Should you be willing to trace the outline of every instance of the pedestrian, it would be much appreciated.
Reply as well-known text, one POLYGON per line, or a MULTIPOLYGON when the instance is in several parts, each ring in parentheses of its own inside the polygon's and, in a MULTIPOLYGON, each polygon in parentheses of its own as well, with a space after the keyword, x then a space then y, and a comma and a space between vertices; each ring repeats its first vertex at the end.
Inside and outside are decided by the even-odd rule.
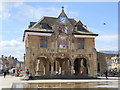
POLYGON ((3 73, 4 77, 5 79, 6 73, 5 69, 3 73))
POLYGON ((83 71, 81 69, 80 74, 83 74, 83 71))
POLYGON ((15 74, 15 69, 13 69, 13 74, 15 74))
POLYGON ((25 80, 29 80, 29 74, 30 74, 28 69, 27 68, 26 73, 25 80))
POLYGON ((108 73, 106 69, 105 74, 106 79, 108 79, 108 73))

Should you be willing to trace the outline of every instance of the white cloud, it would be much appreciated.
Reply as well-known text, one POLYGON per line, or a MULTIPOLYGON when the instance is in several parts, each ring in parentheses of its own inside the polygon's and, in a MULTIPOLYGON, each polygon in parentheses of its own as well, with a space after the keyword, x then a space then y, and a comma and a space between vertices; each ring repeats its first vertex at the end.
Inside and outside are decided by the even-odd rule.
MULTIPOLYGON (((14 18, 16 18, 20 20, 27 20, 25 19, 34 20, 39 20, 44 16, 49 16, 56 17, 60 14, 61 10, 61 7, 53 7, 55 6, 51 7, 47 7, 35 6, 27 5, 26 3, 22 2, 5 2, 1 4, 0 7, 0 19, 4 20, 10 18, 8 17, 12 16, 11 12, 12 10, 10 9, 16 8, 17 10, 15 15, 14 13, 14 18)), ((66 5, 62 5, 65 7, 65 12, 69 15, 67 16, 73 17, 77 17, 78 15, 78 13, 74 11, 70 10, 68 10, 66 9, 70 6, 66 5)))
POLYGON ((96 29, 92 27, 89 27, 88 25, 88 30, 93 32, 94 33, 100 34, 96 37, 97 42, 98 41, 109 42, 118 41, 118 34, 116 29, 116 32, 112 33, 113 32, 105 33, 103 35, 103 31, 99 30, 100 29, 96 29), (117 33, 117 34, 116 35, 116 33, 117 33))
POLYGON ((21 6, 23 3, 24 2, 3 2, 1 3, 0 4, 0 19, 3 20, 4 20, 10 17, 11 15, 10 11, 12 8, 16 8, 21 6))
MULTIPOLYGON (((17 17, 19 17, 20 21, 22 19, 23 20, 27 19, 32 20, 39 20, 44 16, 58 17, 58 15, 59 15, 61 11, 61 7, 53 7, 55 6, 51 7, 47 7, 33 6, 28 5, 24 4, 21 4, 23 5, 19 7, 19 12, 17 12, 17 17)), ((65 7, 65 11, 68 16, 71 17, 77 17, 78 15, 78 13, 74 11, 70 10, 68 10, 69 6, 65 4, 66 5, 62 5, 65 7)))
POLYGON ((2 35, 0 35, 0 42, 2 39, 2 35))
POLYGON ((97 51, 105 50, 108 51, 118 51, 118 46, 116 46, 104 45, 105 46, 97 47, 97 51))
POLYGON ((24 19, 22 20, 30 18, 28 19, 34 19, 39 20, 44 16, 55 16, 55 17, 59 15, 60 11, 60 9, 55 7, 48 7, 50 8, 42 7, 37 7, 33 6, 35 7, 29 5, 25 5, 25 3, 23 6, 18 9, 20 9, 18 13, 17 14, 18 17, 20 17, 20 19, 24 19))
MULTIPOLYGON (((111 33, 113 32, 105 33, 103 35, 103 31, 97 29, 92 27, 88 27, 88 30, 93 31, 91 32, 97 33, 100 35, 96 37, 95 41, 96 45, 96 49, 99 50, 118 50, 118 33, 117 32, 111 33)), ((117 30, 116 29, 116 31, 117 31, 117 30)))
POLYGON ((111 43, 115 41, 118 41, 118 34, 110 34, 106 35, 99 35, 96 39, 96 40, 106 42, 111 42, 111 43))
POLYGON ((5 47, 9 47, 7 46, 12 47, 19 46, 20 44, 21 43, 15 40, 10 40, 12 41, 1 41, 0 44, 5 47))
POLYGON ((116 50, 117 52, 118 48, 118 35, 116 34, 108 34, 106 35, 100 35, 97 37, 96 38, 96 46, 97 50, 114 50, 112 51, 116 50))
POLYGON ((3 47, 1 48, 0 49, 1 52, 2 50, 1 54, 9 56, 9 55, 13 55, 11 56, 18 58, 18 60, 23 60, 24 50, 24 46, 23 42, 22 42, 19 40, 11 40, 9 41, 0 41, 0 47, 3 47))
POLYGON ((24 20, 25 19, 29 19, 27 18, 31 19, 35 19, 38 20, 44 16, 58 16, 59 12, 60 12, 60 8, 52 7, 47 8, 45 7, 39 7, 27 5, 25 3, 21 2, 3 2, 5 3, 0 3, 0 19, 3 20, 8 19, 11 15, 11 11, 10 13, 11 9, 16 8, 18 9, 16 15, 15 14, 16 17, 24 20))

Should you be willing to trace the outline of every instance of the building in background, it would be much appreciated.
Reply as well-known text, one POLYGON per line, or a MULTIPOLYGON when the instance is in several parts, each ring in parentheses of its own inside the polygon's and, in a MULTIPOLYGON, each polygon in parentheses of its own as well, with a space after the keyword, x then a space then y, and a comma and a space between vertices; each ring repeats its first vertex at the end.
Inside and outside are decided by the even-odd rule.
POLYGON ((106 54, 105 54, 101 52, 97 52, 97 69, 98 73, 104 73, 106 69, 107 70, 108 70, 106 57, 106 54))
POLYGON ((17 58, 15 58, 10 55, 9 57, 2 55, 1 54, 0 61, 0 73, 4 72, 3 71, 3 70, 7 70, 8 71, 13 68, 19 69, 23 69, 23 65, 24 65, 22 61, 18 61, 17 58))
POLYGON ((118 54, 106 54, 107 63, 108 69, 108 71, 115 72, 120 72, 120 58, 118 54))
POLYGON ((25 70, 28 69, 29 69, 32 75, 38 75, 36 76, 47 75, 54 75, 58 74, 65 75, 74 75, 72 74, 79 75, 85 75, 92 76, 96 75, 98 71, 102 71, 106 70, 105 62, 106 59, 105 59, 103 54, 98 54, 95 48, 95 37, 99 35, 88 30, 86 25, 83 24, 80 20, 78 21, 72 18, 68 18, 64 11, 64 7, 62 7, 62 11, 58 17, 44 17, 40 20, 37 22, 30 22, 29 28, 24 31, 24 33, 23 40, 25 44, 25 49, 24 60, 25 70), (103 58, 99 57, 102 56, 103 56, 103 58), (102 67, 103 64, 105 67, 102 67))

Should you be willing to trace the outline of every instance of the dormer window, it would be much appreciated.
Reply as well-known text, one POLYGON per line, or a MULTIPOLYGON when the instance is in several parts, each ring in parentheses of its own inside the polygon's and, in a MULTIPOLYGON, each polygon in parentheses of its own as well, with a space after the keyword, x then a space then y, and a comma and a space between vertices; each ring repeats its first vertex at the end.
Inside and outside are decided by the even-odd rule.
POLYGON ((52 27, 51 27, 46 23, 42 23, 41 25, 40 23, 40 27, 43 29, 50 29, 51 31, 52 27))
POLYGON ((48 24, 46 23, 42 23, 42 29, 48 29, 48 24))
POLYGON ((82 25, 77 25, 77 30, 79 31, 83 31, 83 29, 82 25))

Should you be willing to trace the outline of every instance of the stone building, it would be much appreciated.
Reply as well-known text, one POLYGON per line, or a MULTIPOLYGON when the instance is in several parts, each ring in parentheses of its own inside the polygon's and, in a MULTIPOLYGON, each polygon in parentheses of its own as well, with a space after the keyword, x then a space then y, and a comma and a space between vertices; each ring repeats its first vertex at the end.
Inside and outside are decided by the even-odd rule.
POLYGON ((22 63, 22 65, 24 64, 16 59, 18 58, 15 58, 10 55, 9 57, 2 55, 1 54, 0 61, 0 71, 2 74, 2 70, 8 70, 12 68, 19 68, 19 67, 22 63))
POLYGON ((120 72, 120 58, 119 54, 106 54, 107 65, 108 67, 108 71, 120 72))
POLYGON ((105 72, 105 70, 108 70, 107 63, 106 54, 105 54, 101 52, 97 52, 97 71, 98 73, 103 72, 105 72))
POLYGON ((45 75, 53 75, 57 74, 66 75, 71 75, 75 74, 76 75, 81 74, 85 74, 89 76, 93 76, 97 74, 97 52, 95 48, 95 37, 99 35, 88 30, 86 25, 85 25, 80 21, 76 21, 76 20, 72 18, 68 18, 64 11, 64 7, 62 7, 62 10, 59 16, 57 17, 44 17, 37 22, 30 22, 29 28, 24 31, 24 33, 23 40, 25 44, 25 49, 24 60, 25 70, 28 69, 29 69, 33 76, 34 75, 38 75, 36 76, 45 75))
POLYGON ((9 61, 8 61, 7 57, 5 57, 2 55, 1 54, 0 61, 0 72, 1 74, 3 69, 7 69, 9 65, 9 61))

